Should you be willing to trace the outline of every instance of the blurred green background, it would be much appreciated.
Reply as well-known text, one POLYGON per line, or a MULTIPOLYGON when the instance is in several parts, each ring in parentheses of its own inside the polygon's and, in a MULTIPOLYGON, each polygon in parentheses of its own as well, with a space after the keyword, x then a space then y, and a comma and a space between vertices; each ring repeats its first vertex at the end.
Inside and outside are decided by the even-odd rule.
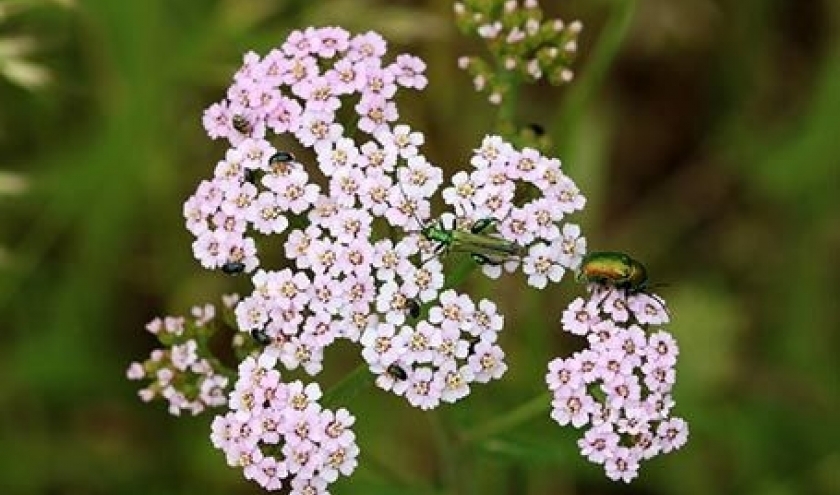
MULTIPOLYGON (((613 484, 577 454, 574 433, 540 417, 456 456, 465 492, 485 494, 840 494, 840 395, 838 389, 840 237, 840 2, 825 0, 569 0, 543 3, 549 14, 584 21, 574 84, 563 88, 533 86, 522 96, 518 119, 545 125, 567 170, 588 196, 588 208, 579 216, 591 248, 625 250, 645 262, 672 310, 672 330, 681 344, 675 412, 690 420, 691 438, 684 450, 646 462, 633 485, 613 484), (596 52, 616 53, 590 64, 596 52)), ((480 53, 481 45, 456 33, 449 1, 85 0, 71 1, 0 0, 0 316, 0 494, 259 494, 209 443, 209 417, 173 418, 162 404, 143 405, 123 373, 129 361, 145 358, 156 343, 142 328, 156 314, 185 314, 192 304, 217 300, 221 293, 247 289, 247 282, 203 270, 191 259, 191 238, 182 225, 181 203, 224 153, 224 146, 203 136, 201 110, 220 98, 246 49, 265 53, 295 28, 336 23, 354 31, 377 29, 390 40, 390 54, 409 50, 428 61, 429 88, 400 99, 402 118, 426 134, 426 154, 450 174, 462 167, 494 120, 494 111, 454 66, 458 55, 480 53)), ((495 298, 508 316, 503 340, 511 368, 503 381, 476 387, 469 398, 430 417, 413 410, 403 401, 374 390, 363 391, 345 405, 355 412, 363 457, 355 475, 332 486, 335 494, 432 493, 445 466, 430 430, 436 420, 452 431, 498 416, 541 392, 547 360, 575 349, 559 332, 559 310, 581 289, 569 280, 547 291, 524 290, 522 278, 512 277, 492 285, 475 275, 468 280, 476 292, 495 298)), ((360 362, 349 346, 327 352, 326 387, 360 362)))

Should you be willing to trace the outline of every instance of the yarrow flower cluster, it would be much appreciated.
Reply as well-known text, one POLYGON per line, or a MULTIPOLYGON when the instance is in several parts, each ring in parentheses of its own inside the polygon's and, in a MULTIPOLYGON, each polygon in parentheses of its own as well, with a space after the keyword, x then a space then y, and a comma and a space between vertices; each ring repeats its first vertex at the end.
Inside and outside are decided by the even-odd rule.
MULTIPOLYGON (((377 278, 383 282, 376 298, 376 310, 383 319, 369 325, 362 338, 363 355, 373 372, 379 375, 376 382, 380 387, 406 397, 412 405, 426 409, 436 407, 441 402, 454 402, 469 393, 469 383, 501 378, 507 367, 502 349, 495 343, 504 318, 497 313, 495 304, 486 299, 475 304, 469 296, 450 289, 440 293, 443 284, 442 263, 428 257, 428 249, 416 247, 429 240, 415 233, 398 242, 395 249, 375 258, 385 264, 377 267, 377 278), (412 301, 433 304, 428 311, 428 319, 414 324, 406 321, 406 305, 412 301), (406 262, 420 254, 428 260, 420 265, 406 262)), ((585 201, 573 181, 563 174, 558 160, 546 158, 533 149, 517 150, 497 136, 487 136, 470 160, 474 171, 457 173, 442 194, 444 200, 458 215, 443 214, 438 227, 444 231, 467 229, 481 221, 496 218, 495 228, 504 242, 513 244, 522 250, 523 258, 487 259, 481 269, 489 276, 498 277, 504 268, 511 272, 521 265, 530 285, 543 289, 549 281, 559 282, 565 271, 578 265, 586 249, 578 225, 561 223, 566 215, 582 208, 585 201), (532 197, 524 205, 516 206, 513 199, 519 196, 532 197)), ((397 211, 388 219, 407 229, 429 215, 425 194, 417 194, 421 185, 411 175, 404 180, 401 196, 413 202, 412 214, 396 219, 397 211)), ((470 246, 454 246, 450 249, 470 250, 470 246)), ((383 245, 390 247, 390 241, 383 241, 383 245)))
MULTIPOLYGON (((220 268, 236 263, 250 273, 259 265, 255 241, 250 231, 266 234, 281 234, 289 228, 289 215, 302 215, 308 211, 310 221, 332 219, 330 232, 345 239, 361 237, 356 228, 368 227, 367 217, 358 213, 352 218, 335 217, 340 209, 351 207, 357 196, 364 198, 366 207, 384 204, 388 192, 386 174, 395 167, 398 154, 408 158, 416 148, 418 136, 405 126, 390 127, 399 116, 393 99, 399 88, 424 88, 427 82, 423 72, 426 66, 419 58, 403 54, 386 66, 382 58, 386 50, 385 39, 373 32, 352 37, 343 29, 330 27, 292 32, 282 46, 262 58, 253 52, 247 54, 229 89, 227 98, 206 110, 203 123, 210 138, 226 138, 232 146, 215 168, 213 180, 204 180, 184 206, 187 227, 196 238, 193 247, 194 256, 207 268, 220 268), (315 151, 321 172, 329 177, 328 195, 309 179, 311 173, 287 152, 270 161, 277 151, 266 138, 268 131, 293 137, 300 145, 315 151), (359 122, 357 132, 369 139, 358 146, 336 119, 343 105, 352 105, 359 122)), ((424 167, 421 157, 415 159, 416 167, 424 167)))
MULTIPOLYGON (((254 291, 243 299, 228 297, 220 315, 212 305, 194 308, 191 319, 171 317, 153 320, 147 327, 166 347, 128 368, 128 378, 153 380, 140 394, 144 401, 163 397, 174 415, 228 404, 229 411, 213 420, 211 440, 233 466, 267 490, 303 494, 327 494, 328 484, 354 472, 359 452, 349 411, 323 409, 318 383, 284 382, 279 367, 315 375, 322 371, 325 349, 339 338, 355 342, 378 387, 405 398, 413 406, 426 410, 467 397, 473 384, 501 378, 508 368, 498 339, 505 322, 495 303, 456 291, 443 268, 456 252, 492 279, 521 269, 529 285, 540 290, 580 266, 587 247, 580 228, 565 217, 583 209, 586 200, 559 162, 530 147, 515 147, 500 136, 487 135, 470 158, 471 169, 457 172, 445 186, 442 170, 422 154, 425 135, 400 122, 395 97, 401 89, 422 90, 427 84, 424 61, 406 53, 386 62, 387 42, 375 32, 353 35, 338 27, 298 30, 265 56, 248 52, 223 100, 207 108, 202 121, 209 137, 230 143, 224 157, 183 206, 186 227, 194 235, 193 254, 204 268, 250 276, 254 291), (220 329, 235 333, 230 346, 241 363, 233 390, 228 386, 235 374, 214 357, 208 344, 220 329), (448 211, 432 215, 432 199, 439 192, 448 211), (264 264, 264 254, 284 255, 279 269, 264 264)), ((546 382, 554 395, 552 416, 560 425, 590 426, 578 443, 584 456, 604 466, 609 478, 631 481, 641 461, 680 447, 688 439, 686 422, 669 416, 677 346, 666 331, 645 332, 669 321, 664 302, 652 295, 592 286, 589 299, 577 298, 563 315, 564 330, 587 337, 590 348, 550 363, 546 382)), ((545 76, 553 83, 568 82, 581 24, 544 19, 536 0, 467 0, 454 4, 460 27, 487 40, 495 68, 478 58, 462 58, 458 63, 472 74, 475 87, 497 105, 516 80, 535 81, 545 76)))
POLYGON ((541 289, 578 264, 585 248, 578 226, 560 223, 566 214, 582 209, 585 200, 573 182, 562 173, 559 160, 546 158, 533 149, 517 150, 497 136, 488 136, 472 158, 473 172, 457 174, 442 196, 458 215, 443 215, 439 224, 431 222, 431 199, 443 183, 443 171, 420 154, 424 135, 397 121, 398 111, 392 100, 399 87, 422 89, 426 84, 423 61, 404 54, 388 65, 382 59, 386 51, 385 41, 374 33, 355 36, 335 27, 293 32, 282 46, 264 58, 248 53, 225 100, 208 108, 204 122, 210 137, 224 137, 233 145, 216 168, 213 179, 202 182, 183 208, 188 228, 195 236, 194 255, 206 267, 232 272, 253 272, 254 291, 235 308, 238 329, 262 336, 269 349, 287 369, 301 368, 311 375, 321 372, 324 349, 339 337, 358 343, 380 387, 406 397, 413 406, 429 408, 467 396, 470 382, 498 379, 507 369, 495 337, 504 322, 491 301, 474 302, 469 296, 445 289, 441 252, 475 249, 454 236, 479 221, 492 220, 494 230, 483 239, 508 246, 505 256, 485 255, 483 271, 492 277, 522 266, 530 284, 541 289), (253 232, 286 237, 282 248, 291 266, 278 271, 261 268, 253 232), (266 139, 267 130, 296 140, 299 146, 311 149, 312 159, 299 162, 289 152, 279 151, 266 139), (339 111, 350 100, 359 119, 358 128, 346 128, 336 122, 339 111), (436 224, 445 240, 431 238, 426 229, 436 224), (324 188, 312 179, 321 174, 328 181, 324 188), (382 234, 401 231, 403 236, 394 240, 382 234), (517 207, 513 199, 525 197, 528 202, 517 207))
MULTIPOLYGON (((466 295, 447 290, 440 294, 438 304, 429 310, 428 320, 422 320, 415 325, 398 323, 402 318, 388 319, 368 328, 362 337, 363 355, 373 373, 378 375, 376 383, 379 387, 403 396, 414 406, 424 409, 436 408, 442 402, 452 403, 469 394, 471 382, 485 383, 501 377, 508 368, 504 361, 504 353, 497 343, 497 335, 503 325, 503 317, 497 313, 495 304, 488 300, 482 300, 477 305, 466 295)), ((397 288, 391 284, 385 291, 397 288)), ((398 315, 391 312, 385 315, 398 315)))
POLYGON ((559 282, 566 270, 578 268, 587 248, 578 225, 562 222, 567 215, 583 209, 586 201, 574 181, 564 174, 559 159, 545 157, 537 150, 530 148, 518 150, 498 136, 486 136, 470 160, 473 169, 469 174, 463 171, 453 175, 452 185, 443 190, 444 201, 460 214, 460 221, 468 226, 482 219, 497 219, 496 228, 504 239, 515 243, 527 251, 523 258, 511 257, 500 263, 486 263, 481 267, 484 273, 494 278, 502 274, 502 268, 512 272, 520 266, 528 278, 528 284, 542 290, 549 282, 559 282), (516 205, 514 199, 528 198, 521 206, 516 205))
POLYGON ((348 476, 356 469, 359 451, 352 428, 356 418, 345 409, 331 410, 320 406, 321 390, 317 384, 305 385, 299 381, 284 383, 276 366, 276 358, 270 353, 264 353, 259 356, 246 358, 239 367, 239 377, 230 397, 230 411, 224 415, 216 416, 212 424, 211 441, 216 448, 223 451, 230 466, 242 468, 246 478, 254 481, 267 490, 272 491, 287 489, 293 494, 312 495, 329 493, 326 488, 341 475, 348 476))
POLYGON ((457 25, 464 33, 477 35, 485 40, 492 58, 492 64, 478 57, 461 57, 458 62, 460 68, 470 72, 475 89, 480 92, 488 92, 490 103, 499 104, 510 89, 510 77, 501 77, 502 72, 514 72, 527 81, 534 82, 545 77, 554 85, 571 81, 574 75, 570 67, 577 50, 577 38, 583 26, 578 20, 566 25, 559 19, 544 20, 542 10, 536 0, 525 0, 521 2, 514 0, 464 0, 454 4, 457 25))
POLYGON ((675 368, 678 352, 677 341, 667 332, 656 327, 668 323, 669 317, 664 302, 657 296, 645 293, 627 294, 621 289, 592 286, 588 299, 578 298, 569 305, 562 315, 563 330, 586 338, 590 347, 565 359, 558 358, 550 362, 546 379, 553 396, 551 417, 560 424, 587 429, 578 443, 582 453, 589 461, 603 465, 608 478, 628 482, 637 476, 640 462, 679 448, 687 442, 688 426, 682 418, 669 416, 674 403, 670 392, 675 380, 675 368))
MULTIPOLYGON (((221 317, 212 304, 192 308, 192 318, 170 316, 154 319, 146 325, 146 329, 157 337, 165 348, 153 350, 146 362, 132 362, 127 371, 127 377, 132 380, 152 380, 149 385, 138 392, 142 400, 148 402, 158 398, 167 400, 170 414, 179 415, 184 410, 196 415, 208 408, 224 406, 227 402, 228 377, 218 372, 222 367, 213 358, 201 357, 212 355, 207 348, 209 339, 218 329, 221 317)), ((237 295, 223 297, 223 305, 229 312, 238 300, 237 295)))

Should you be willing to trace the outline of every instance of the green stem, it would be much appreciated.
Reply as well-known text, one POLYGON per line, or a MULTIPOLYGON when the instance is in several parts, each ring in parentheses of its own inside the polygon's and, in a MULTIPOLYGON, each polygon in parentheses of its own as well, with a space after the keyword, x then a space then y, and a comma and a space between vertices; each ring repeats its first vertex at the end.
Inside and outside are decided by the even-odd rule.
MULTIPOLYGON (((503 69, 497 75, 503 83, 505 90, 502 95, 502 100, 499 106, 496 118, 495 129, 497 133, 508 138, 512 138, 513 136, 507 136, 509 130, 514 129, 514 125, 516 114, 516 110, 519 98, 519 92, 521 84, 520 75, 503 69)), ((500 61, 497 65, 501 65, 500 61)))
POLYGON ((550 406, 552 396, 550 392, 545 392, 524 403, 518 407, 492 420, 466 431, 460 438, 462 446, 469 445, 513 428, 522 424, 536 417, 546 413, 550 406))
POLYGON ((443 290, 453 288, 461 284, 466 278, 478 265, 471 259, 466 259, 462 261, 451 270, 450 274, 446 276, 445 284, 443 290))
POLYGON ((432 410, 427 413, 431 427, 438 456, 442 477, 441 481, 444 489, 444 493, 450 493, 455 494, 459 492, 457 483, 459 478, 458 473, 457 454, 450 435, 439 410, 432 410))
POLYGON ((369 385, 372 377, 368 370, 367 364, 361 364, 349 373, 337 383, 325 392, 322 398, 322 403, 328 407, 336 407, 345 404, 362 389, 369 385))
POLYGON ((582 73, 572 85, 562 109, 552 128, 559 135, 567 136, 561 143, 561 149, 566 150, 572 142, 578 138, 568 131, 577 127, 585 108, 589 106, 590 101, 598 88, 602 85, 608 70, 619 51, 631 25, 636 5, 636 0, 612 0, 612 11, 601 36, 593 50, 587 64, 582 73))
POLYGON ((431 488, 425 486, 423 481, 410 476, 403 472, 394 468, 391 464, 374 455, 369 449, 363 449, 359 454, 360 465, 364 466, 379 477, 393 485, 399 486, 402 488, 409 488, 421 486, 425 488, 431 488))

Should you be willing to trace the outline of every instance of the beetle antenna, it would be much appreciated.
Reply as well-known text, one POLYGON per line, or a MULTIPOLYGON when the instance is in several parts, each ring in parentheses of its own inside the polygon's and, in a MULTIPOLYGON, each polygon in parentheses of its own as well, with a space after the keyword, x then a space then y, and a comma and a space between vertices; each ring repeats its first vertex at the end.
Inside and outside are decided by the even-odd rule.
MULTIPOLYGON (((422 259, 418 269, 421 268, 427 263, 433 259, 438 256, 439 247, 436 247, 434 251, 423 261, 422 259)), ((420 227, 421 232, 426 228, 426 224, 423 223, 417 215, 415 209, 411 207, 411 213, 417 223, 420 227)), ((407 203, 410 202, 410 198, 406 193, 398 176, 397 178, 397 183, 402 195, 407 203)))
MULTIPOLYGON (((648 296, 657 302, 669 318, 670 320, 670 313, 665 302, 663 298, 656 294, 646 290, 641 292, 648 296)), ((667 286, 667 284, 656 284, 651 287, 661 286, 667 286)))

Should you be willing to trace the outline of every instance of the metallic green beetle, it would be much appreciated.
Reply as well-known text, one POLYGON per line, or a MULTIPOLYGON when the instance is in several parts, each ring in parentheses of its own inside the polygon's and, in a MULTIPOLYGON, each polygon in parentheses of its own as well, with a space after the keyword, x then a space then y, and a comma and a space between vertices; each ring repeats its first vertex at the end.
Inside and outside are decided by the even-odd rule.
POLYGON ((589 252, 583 259, 576 279, 582 283, 592 283, 605 286, 609 285, 624 290, 626 294, 646 293, 648 288, 648 278, 647 271, 643 264, 624 253, 616 252, 589 252))
POLYGON ((491 218, 476 220, 471 226, 469 230, 457 228, 445 228, 442 218, 438 220, 436 224, 425 226, 421 229, 421 235, 427 240, 438 243, 434 250, 435 254, 447 253, 452 251, 469 253, 472 258, 479 264, 499 265, 513 257, 524 257, 525 249, 518 244, 486 233, 495 220, 491 218))

